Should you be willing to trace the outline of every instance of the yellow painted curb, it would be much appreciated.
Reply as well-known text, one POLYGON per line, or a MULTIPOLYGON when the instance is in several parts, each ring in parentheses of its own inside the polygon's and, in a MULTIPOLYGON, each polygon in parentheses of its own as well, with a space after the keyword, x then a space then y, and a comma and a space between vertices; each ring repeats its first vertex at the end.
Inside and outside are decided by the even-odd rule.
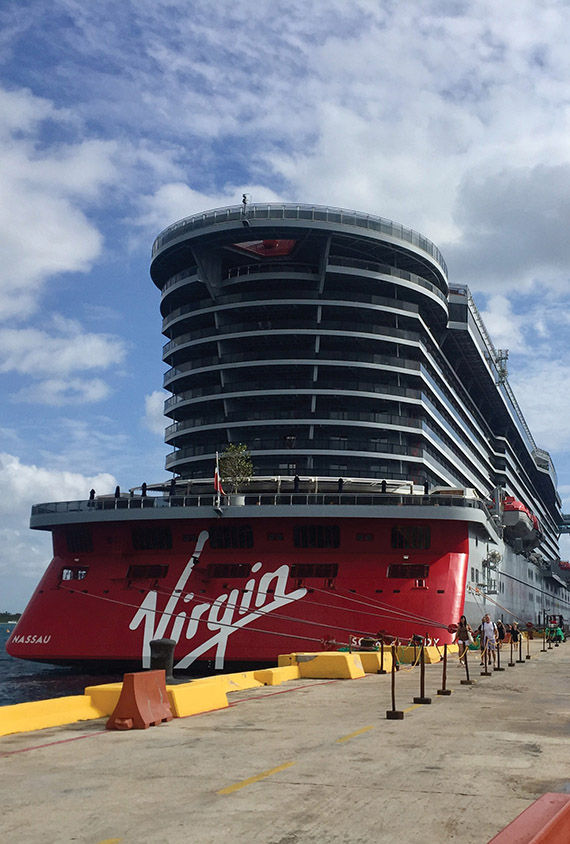
MULTIPOLYGON (((421 648, 419 646, 415 648, 412 646, 400 646, 398 649, 398 659, 403 664, 419 664, 421 658, 420 653, 421 648)), ((434 646, 429 646, 424 649, 424 659, 426 664, 432 664, 440 662, 442 658, 438 649, 434 646)))
POLYGON ((314 679, 355 679, 366 676, 359 655, 346 652, 316 652, 314 653, 303 653, 282 655, 278 657, 280 666, 290 664, 295 660, 298 664, 301 678, 314 679))
POLYGON ((296 664, 276 668, 262 669, 254 672, 255 678, 265 685, 278 685, 287 681, 299 679, 301 675, 300 674, 299 666, 296 664))
POLYGON ((365 673, 378 673, 381 667, 381 661, 383 665, 383 670, 389 673, 392 669, 392 656, 390 650, 385 648, 382 661, 380 652, 367 652, 359 651, 358 653, 365 673))
POLYGON ((172 712, 175 717, 185 717, 209 711, 222 709, 228 707, 227 696, 220 683, 201 684, 192 682, 175 686, 167 684, 167 691, 172 712))
POLYGON ((109 717, 114 711, 119 699, 123 684, 121 681, 112 683, 86 687, 83 694, 90 697, 94 705, 109 717))
POLYGON ((8 735, 13 733, 26 732, 73 723, 78 721, 102 718, 106 713, 97 707, 87 695, 73 696, 11 705, 0 707, 0 736, 8 735))

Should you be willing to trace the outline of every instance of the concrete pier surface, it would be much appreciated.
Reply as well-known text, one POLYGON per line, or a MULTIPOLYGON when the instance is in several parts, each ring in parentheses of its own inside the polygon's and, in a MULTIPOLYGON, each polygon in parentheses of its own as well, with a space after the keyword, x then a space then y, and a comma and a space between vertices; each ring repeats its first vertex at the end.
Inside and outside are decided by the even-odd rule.
POLYGON ((102 720, 0 738, 1 838, 18 844, 64 842, 140 844, 216 843, 317 844, 385 842, 484 844, 545 792, 570 792, 570 642, 542 653, 540 640, 531 642, 531 659, 509 668, 506 651, 501 662, 507 670, 482 678, 477 654, 471 654, 470 667, 475 686, 459 685, 465 674, 454 656, 448 667, 449 696, 440 696, 442 664, 426 665, 425 692, 432 704, 413 704, 419 693, 419 670, 403 668, 396 674, 396 708, 405 712, 403 721, 385 719, 390 707, 390 675, 370 675, 358 680, 301 680, 230 694, 230 708, 171 721, 146 730, 106 731, 102 720))

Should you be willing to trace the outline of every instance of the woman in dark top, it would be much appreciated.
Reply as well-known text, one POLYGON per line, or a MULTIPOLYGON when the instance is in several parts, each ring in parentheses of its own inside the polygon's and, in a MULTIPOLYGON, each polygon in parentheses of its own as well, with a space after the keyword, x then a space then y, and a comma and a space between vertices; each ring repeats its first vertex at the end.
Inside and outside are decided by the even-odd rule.
POLYGON ((472 629, 466 619, 465 615, 462 615, 459 620, 456 634, 454 640, 459 646, 459 662, 463 664, 464 655, 467 649, 469 642, 472 641, 472 629))

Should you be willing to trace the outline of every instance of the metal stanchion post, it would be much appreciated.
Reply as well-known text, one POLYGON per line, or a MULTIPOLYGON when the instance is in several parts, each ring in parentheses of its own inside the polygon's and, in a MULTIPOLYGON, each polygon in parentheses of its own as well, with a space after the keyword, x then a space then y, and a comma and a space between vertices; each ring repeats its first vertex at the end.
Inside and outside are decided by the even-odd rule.
POLYGON ((527 647, 526 660, 530 660, 531 659, 530 650, 530 638, 528 630, 527 632, 527 647))
POLYGON ((493 669, 496 671, 504 671, 505 669, 501 667, 500 662, 501 641, 497 641, 497 664, 495 668, 493 669))
POLYGON ((544 625, 543 630, 543 645, 541 651, 542 652, 546 652, 546 625, 544 625))
POLYGON ((519 632, 519 658, 517 659, 517 663, 521 664, 525 664, 525 662, 522 657, 522 633, 519 632))
POLYGON ((466 678, 465 680, 461 680, 460 683, 463 685, 473 685, 475 681, 470 680, 468 664, 468 647, 466 647, 463 656, 465 666, 466 678))
POLYGON ((510 659, 509 664, 508 662, 509 667, 514 667, 515 663, 513 659, 513 645, 512 636, 511 634, 510 647, 510 659))
POLYGON ((391 691, 392 709, 387 711, 386 712, 386 719, 391 720, 403 720, 405 712, 396 710, 395 699, 395 683, 396 661, 396 646, 392 644, 391 649, 392 659, 391 682, 391 691))
POLYGON ((382 638, 381 642, 380 661, 380 667, 378 671, 378 674, 385 674, 387 673, 385 669, 384 668, 384 643, 382 638))
POLYGON ((425 696, 425 643, 422 643, 420 653, 420 696, 413 698, 413 702, 417 704, 431 704, 431 698, 425 696))
POLYGON ((437 695, 444 696, 449 696, 452 692, 446 688, 447 666, 447 644, 444 644, 443 663, 442 681, 442 685, 441 689, 437 690, 437 695))
POLYGON ((488 670, 488 647, 487 643, 485 643, 484 652, 484 670, 480 672, 481 676, 491 676, 491 674, 488 670))

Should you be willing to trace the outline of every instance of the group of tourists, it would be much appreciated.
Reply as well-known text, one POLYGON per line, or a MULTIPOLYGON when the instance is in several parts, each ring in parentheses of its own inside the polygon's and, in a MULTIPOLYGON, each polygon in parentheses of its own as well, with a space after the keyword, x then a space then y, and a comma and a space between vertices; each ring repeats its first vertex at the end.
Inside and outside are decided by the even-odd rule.
POLYGON ((459 646, 459 662, 463 665, 467 648, 478 641, 481 655, 481 666, 484 666, 484 654, 488 653, 488 661, 495 665, 497 647, 508 637, 516 645, 519 641, 521 634, 516 622, 505 625, 500 619, 496 622, 492 621, 488 613, 482 617, 481 623, 475 631, 467 621, 466 616, 462 615, 458 623, 454 640, 459 646))

